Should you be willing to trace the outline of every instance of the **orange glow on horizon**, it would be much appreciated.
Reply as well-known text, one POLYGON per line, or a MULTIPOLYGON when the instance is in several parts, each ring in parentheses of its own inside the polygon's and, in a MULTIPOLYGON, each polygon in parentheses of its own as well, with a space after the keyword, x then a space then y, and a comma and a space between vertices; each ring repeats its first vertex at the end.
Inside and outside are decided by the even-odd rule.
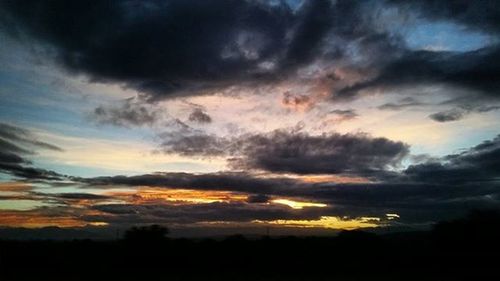
POLYGON ((268 221, 254 220, 253 223, 273 225, 284 227, 309 228, 324 228, 329 229, 350 230, 362 228, 370 228, 379 227, 379 224, 375 223, 381 219, 377 218, 365 218, 345 219, 337 217, 331 216, 322 216, 316 220, 278 220, 268 221))
POLYGON ((76 217, 67 215, 55 216, 51 216, 38 213, 34 212, 30 212, 2 211, 0 214, 0 226, 14 227, 35 228, 39 228, 52 226, 64 228, 73 227, 83 227, 89 225, 95 225, 95 222, 88 222, 80 220, 76 217))
POLYGON ((203 204, 221 202, 246 201, 248 195, 238 194, 233 192, 223 191, 211 191, 183 189, 170 189, 162 188, 142 187, 135 191, 125 192, 110 192, 104 194, 126 201, 127 203, 138 204, 156 202, 182 203, 203 204))
POLYGON ((0 182, 0 192, 23 192, 32 190, 33 188, 30 184, 22 182, 0 182))

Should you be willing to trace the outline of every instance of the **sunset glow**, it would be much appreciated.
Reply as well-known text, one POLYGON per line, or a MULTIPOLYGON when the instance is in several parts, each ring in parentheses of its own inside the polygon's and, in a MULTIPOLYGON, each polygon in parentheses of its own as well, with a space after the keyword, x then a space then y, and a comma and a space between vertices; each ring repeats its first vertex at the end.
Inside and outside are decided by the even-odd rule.
POLYGON ((378 227, 377 221, 372 218, 348 219, 344 219, 336 217, 328 216, 323 216, 317 220, 276 220, 267 222, 257 221, 254 222, 258 223, 262 223, 272 225, 282 226, 287 227, 310 228, 322 228, 342 230, 349 230, 361 228, 371 228, 378 227))
POLYGON ((0 235, 16 227, 38 228, 56 226, 103 237, 117 238, 115 231, 154 224, 172 228, 172 236, 251 234, 262 227, 271 226, 279 233, 304 235, 358 228, 375 232, 424 231, 441 222, 463 216, 470 210, 498 209, 500 205, 500 49, 499 8, 497 1, 293 0, 158 0, 128 1, 0 0, 0 235))

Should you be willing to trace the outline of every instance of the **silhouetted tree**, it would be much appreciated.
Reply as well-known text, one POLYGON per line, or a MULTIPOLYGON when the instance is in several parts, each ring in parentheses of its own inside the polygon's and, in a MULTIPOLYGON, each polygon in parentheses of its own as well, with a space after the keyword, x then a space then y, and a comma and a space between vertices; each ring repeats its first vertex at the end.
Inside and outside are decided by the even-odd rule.
POLYGON ((152 226, 133 227, 129 229, 125 232, 125 237, 124 235, 125 240, 129 241, 140 242, 138 241, 146 242, 166 240, 166 236, 169 232, 168 228, 158 225, 150 225, 152 226))
POLYGON ((500 212, 497 210, 473 210, 464 218, 448 221, 438 223, 434 228, 432 232, 434 241, 438 246, 459 250, 466 248, 470 250, 480 251, 495 248, 500 248, 499 238, 500 236, 500 212))

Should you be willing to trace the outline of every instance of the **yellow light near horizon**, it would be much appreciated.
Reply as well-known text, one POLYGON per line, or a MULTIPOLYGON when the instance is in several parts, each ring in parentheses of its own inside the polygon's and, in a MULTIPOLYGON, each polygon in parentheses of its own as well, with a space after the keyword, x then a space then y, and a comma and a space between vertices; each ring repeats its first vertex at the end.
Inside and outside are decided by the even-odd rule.
POLYGON ((286 205, 294 209, 302 209, 305 207, 318 207, 322 208, 323 207, 327 207, 327 204, 320 203, 306 202, 297 201, 286 199, 275 199, 270 201, 273 203, 286 205))
POLYGON ((88 224, 88 225, 93 226, 107 226, 110 224, 106 222, 91 222, 89 223, 88 224))
POLYGON ((0 214, 0 226, 14 227, 37 228, 52 226, 55 226, 63 228, 68 227, 81 227, 85 226, 90 223, 82 221, 77 218, 70 216, 63 216, 63 215, 55 217, 41 214, 34 212, 18 212, 14 211, 8 212, 2 211, 0 214))
POLYGON ((400 218, 401 217, 397 214, 393 213, 387 213, 386 216, 388 220, 392 220, 400 218))
POLYGON ((329 229, 350 230, 362 228, 372 228, 380 226, 371 218, 366 218, 344 219, 338 217, 330 216, 322 216, 316 220, 284 220, 262 221, 258 220, 252 221, 255 223, 273 225, 277 225, 283 227, 310 228, 324 228, 329 229))
POLYGON ((106 222, 91 222, 80 219, 84 216, 92 216, 96 215, 101 216, 105 216, 106 214, 96 210, 81 209, 76 213, 62 213, 58 215, 49 212, 47 213, 47 209, 34 209, 36 210, 22 211, 0 211, 0 226, 5 227, 18 227, 33 228, 52 227, 69 228, 74 227, 97 226, 107 226, 106 222))

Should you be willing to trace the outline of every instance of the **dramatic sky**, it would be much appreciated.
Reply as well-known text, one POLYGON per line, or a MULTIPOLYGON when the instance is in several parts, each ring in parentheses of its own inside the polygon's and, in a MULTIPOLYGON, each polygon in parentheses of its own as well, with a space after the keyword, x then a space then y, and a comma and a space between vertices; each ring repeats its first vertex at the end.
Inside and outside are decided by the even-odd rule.
POLYGON ((460 216, 469 209, 500 207, 500 3, 495 0, 414 0, 319 1, 283 0, 58 1, 0 0, 0 227, 53 227, 113 229, 151 223, 165 224, 179 233, 203 234, 222 231, 250 233, 268 228, 286 233, 315 233, 343 229, 389 227, 396 229, 421 229, 441 220, 460 216))

